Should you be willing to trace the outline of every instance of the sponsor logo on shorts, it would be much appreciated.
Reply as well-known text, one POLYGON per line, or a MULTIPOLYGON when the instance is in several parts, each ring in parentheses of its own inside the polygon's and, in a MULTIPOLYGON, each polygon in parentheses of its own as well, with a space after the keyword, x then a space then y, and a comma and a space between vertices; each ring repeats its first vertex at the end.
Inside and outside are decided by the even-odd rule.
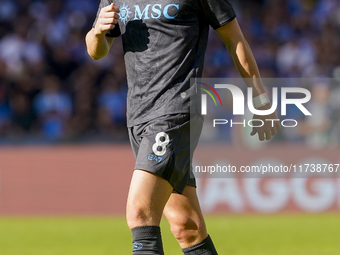
POLYGON ((161 162, 163 158, 161 157, 159 157, 153 154, 149 154, 148 156, 148 160, 151 161, 155 161, 159 163, 161 162))
POLYGON ((133 251, 140 250, 143 248, 143 244, 138 242, 134 242, 133 245, 133 251))

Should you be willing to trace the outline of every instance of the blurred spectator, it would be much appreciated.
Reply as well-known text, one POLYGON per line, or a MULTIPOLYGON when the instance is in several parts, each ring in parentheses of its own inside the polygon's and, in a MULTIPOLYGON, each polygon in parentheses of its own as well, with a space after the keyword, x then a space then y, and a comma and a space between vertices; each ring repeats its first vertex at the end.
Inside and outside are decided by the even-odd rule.
POLYGON ((322 148, 326 146, 330 141, 330 125, 331 123, 330 118, 331 114, 331 110, 329 106, 329 84, 321 81, 320 82, 313 84, 311 92, 313 97, 313 99, 308 103, 307 107, 313 114, 312 116, 306 119, 304 134, 306 140, 306 144, 313 148, 322 148))
POLYGON ((114 75, 108 74, 104 79, 102 83, 102 88, 101 92, 98 97, 98 125, 100 130, 114 134, 112 135, 121 136, 125 131, 126 122, 125 124, 126 108, 126 102, 127 92, 126 88, 120 88, 117 80, 114 75))
POLYGON ((41 45, 34 41, 28 40, 27 36, 28 26, 31 20, 28 16, 21 17, 13 24, 14 28, 14 32, 5 36, 0 42, 0 57, 5 63, 7 67, 8 72, 14 75, 19 74, 25 70, 26 66, 37 64, 38 62, 42 61, 44 51, 41 45))
POLYGON ((34 99, 34 107, 40 123, 43 135, 50 139, 58 139, 62 138, 65 133, 66 128, 72 112, 72 103, 70 97, 65 93, 60 90, 60 83, 59 79, 55 76, 45 76, 43 82, 43 89, 34 99))
POLYGON ((309 67, 314 66, 315 62, 315 50, 309 41, 298 41, 296 37, 292 39, 285 44, 280 47, 277 54, 277 60, 278 70, 280 74, 285 77, 300 77, 305 72, 305 68, 309 67))
POLYGON ((12 118, 12 127, 11 134, 15 136, 26 134, 29 130, 30 132, 34 119, 35 121, 35 116, 29 99, 25 94, 21 93, 15 93, 11 99, 11 104, 13 113, 12 118))
POLYGON ((7 130, 8 132, 8 128, 11 122, 12 113, 8 102, 6 99, 5 94, 4 87, 1 83, 0 86, 0 136, 4 134, 7 130))

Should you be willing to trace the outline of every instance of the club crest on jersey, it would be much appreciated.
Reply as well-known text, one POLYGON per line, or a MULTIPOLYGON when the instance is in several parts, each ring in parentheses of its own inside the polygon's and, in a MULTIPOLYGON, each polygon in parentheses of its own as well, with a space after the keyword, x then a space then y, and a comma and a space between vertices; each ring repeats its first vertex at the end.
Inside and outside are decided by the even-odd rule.
MULTIPOLYGON (((179 5, 177 4, 168 4, 163 7, 162 8, 162 4, 158 4, 150 5, 152 4, 147 4, 143 9, 138 5, 134 5, 134 11, 134 15, 133 20, 139 20, 144 19, 142 20, 151 19, 158 19, 162 17, 160 16, 163 16, 167 19, 173 19, 178 15, 177 13, 179 9, 179 5)), ((130 18, 130 14, 132 14, 133 12, 131 12, 129 6, 124 3, 120 8, 119 19, 125 24, 130 18)))
POLYGON ((161 162, 163 158, 161 157, 159 157, 155 155, 151 154, 148 155, 148 160, 153 161, 155 161, 159 163, 161 162))
POLYGON ((129 15, 133 12, 130 12, 130 9, 124 2, 123 6, 120 7, 119 17, 121 21, 125 24, 127 20, 129 17, 129 15))

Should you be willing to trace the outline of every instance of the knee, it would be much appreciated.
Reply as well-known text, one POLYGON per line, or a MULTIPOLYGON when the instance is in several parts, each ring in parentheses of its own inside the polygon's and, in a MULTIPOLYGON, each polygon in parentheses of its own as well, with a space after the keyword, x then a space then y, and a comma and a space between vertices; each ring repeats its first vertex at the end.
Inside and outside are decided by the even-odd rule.
POLYGON ((173 215, 169 221, 171 227, 171 231, 176 239, 177 239, 179 243, 194 243, 199 239, 201 239, 201 236, 204 236, 205 229, 204 224, 199 218, 194 218, 187 215, 180 215, 176 214, 178 215, 173 215))
POLYGON ((146 226, 150 220, 150 215, 147 210, 141 207, 135 206, 129 206, 128 208, 127 206, 126 216, 128 227, 131 229, 136 228, 134 227, 146 226))
POLYGON ((140 203, 128 203, 127 205, 126 212, 126 216, 128 227, 131 229, 138 227, 145 226, 159 226, 161 220, 162 214, 162 210, 155 210, 150 207, 150 206, 140 203))

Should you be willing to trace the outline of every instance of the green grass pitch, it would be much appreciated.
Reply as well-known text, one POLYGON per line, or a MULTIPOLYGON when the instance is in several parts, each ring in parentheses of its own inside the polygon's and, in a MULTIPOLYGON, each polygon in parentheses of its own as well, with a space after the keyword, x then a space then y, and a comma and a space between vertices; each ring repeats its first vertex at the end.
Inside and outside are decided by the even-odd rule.
MULTIPOLYGON (((322 215, 283 215, 237 216, 233 215, 219 216, 207 216, 206 219, 209 232, 213 239, 220 255, 340 255, 340 214, 324 214, 322 215)), ((40 217, 25 217, 21 218, 13 217, 0 217, 0 255, 130 255, 132 249, 131 236, 123 217, 40 217)), ((162 225, 162 233, 166 255, 182 255, 178 244, 171 234, 167 221, 163 218, 162 225)))

